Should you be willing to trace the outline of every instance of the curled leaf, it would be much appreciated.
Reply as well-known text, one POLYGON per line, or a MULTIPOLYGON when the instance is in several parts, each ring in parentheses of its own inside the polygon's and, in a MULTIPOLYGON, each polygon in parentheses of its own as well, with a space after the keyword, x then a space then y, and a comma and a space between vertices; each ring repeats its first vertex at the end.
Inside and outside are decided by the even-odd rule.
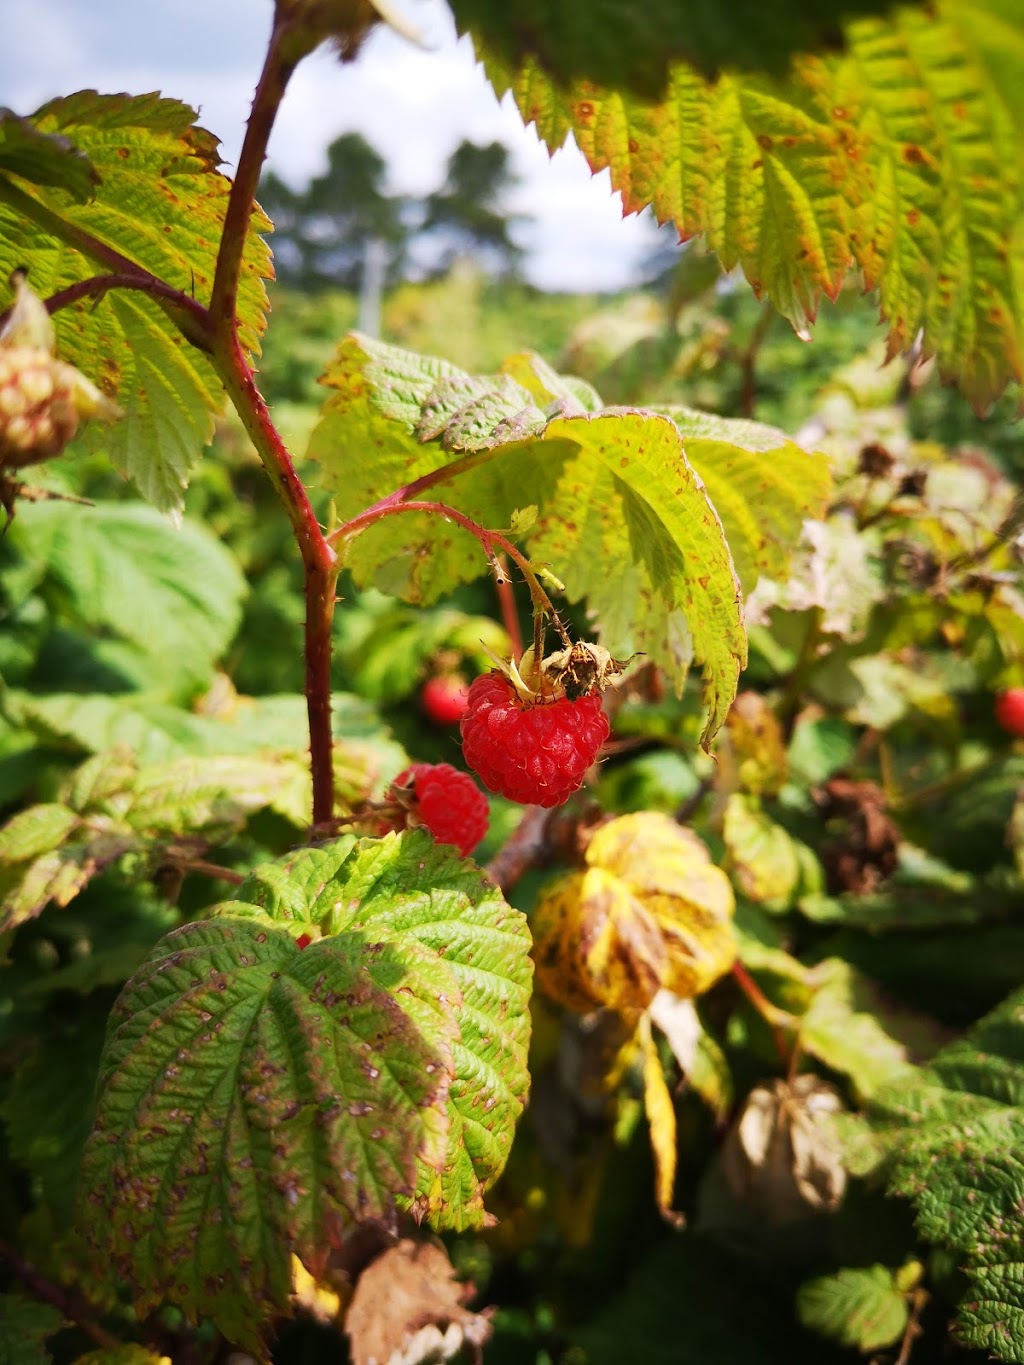
POLYGON ((655 1167, 655 1189, 658 1208, 664 1218, 678 1227, 683 1223, 682 1216, 672 1210, 677 1158, 675 1109, 652 1033, 650 1016, 646 1014, 642 1018, 638 1034, 643 1060, 644 1099, 650 1131, 655 1167))
POLYGON ((554 999, 581 1013, 602 1005, 624 1013, 645 1010, 662 987, 684 998, 703 993, 732 966, 736 953, 732 924, 734 898, 727 876, 712 864, 703 842, 662 813, 642 812, 614 819, 599 829, 585 851, 586 870, 569 874, 552 885, 540 899, 535 924, 535 952, 539 982, 554 999))

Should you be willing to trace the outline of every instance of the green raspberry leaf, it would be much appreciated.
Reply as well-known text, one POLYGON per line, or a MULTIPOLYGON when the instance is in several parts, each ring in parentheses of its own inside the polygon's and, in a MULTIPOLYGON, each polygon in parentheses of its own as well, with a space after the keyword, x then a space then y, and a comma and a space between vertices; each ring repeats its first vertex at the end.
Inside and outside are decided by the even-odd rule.
POLYGON ((55 1027, 45 1033, 20 1061, 13 1074, 10 1089, 0 1111, 5 1122, 11 1157, 32 1173, 56 1223, 63 1229, 70 1224, 82 1151, 91 1126, 93 1095, 103 1038, 105 1013, 79 1006, 73 1026, 55 1027))
POLYGON ((247 587, 234 556, 201 524, 190 522, 177 530, 152 508, 128 503, 69 509, 59 502, 27 505, 12 525, 11 542, 21 551, 27 569, 50 596, 64 623, 103 640, 125 642, 116 659, 132 683, 168 700, 187 700, 210 682, 216 662, 226 652, 241 619, 241 606, 247 587))
MULTIPOLYGON (((1020 146, 1024 126, 1019 95, 1024 79, 1024 17, 1016 0, 942 0, 930 7, 899 7, 887 18, 851 17, 842 29, 846 50, 798 57, 776 76, 726 71, 709 80, 677 59, 684 50, 669 37, 661 51, 670 64, 663 90, 638 95, 631 71, 555 60, 546 42, 557 30, 552 21, 540 25, 541 38, 526 51, 512 36, 532 31, 520 19, 488 27, 476 14, 486 0, 461 0, 463 23, 483 34, 482 57, 499 96, 510 89, 521 112, 553 151, 572 134, 595 173, 607 168, 628 213, 650 206, 660 222, 671 222, 684 240, 701 235, 727 271, 739 266, 757 295, 766 297, 805 336, 823 296, 834 299, 854 269, 878 296, 889 330, 889 355, 905 352, 922 330, 924 353, 937 355, 939 370, 983 412, 1008 385, 1024 379, 1024 299, 1021 245, 1024 201, 1020 146)), ((746 26, 734 7, 712 7, 752 36, 761 28, 756 17, 746 26)), ((681 33, 693 21, 689 8, 672 7, 681 33)), ((758 19, 775 22, 775 7, 761 7, 758 19)), ((622 35, 605 31, 609 54, 622 35)))
POLYGON ((803 1325, 837 1341, 865 1353, 877 1351, 896 1343, 905 1331, 909 1315, 907 1296, 896 1285, 893 1271, 877 1263, 869 1267, 849 1268, 805 1282, 796 1295, 798 1316, 803 1325))
POLYGON ((287 1306, 293 1252, 316 1275, 331 1239, 353 1223, 393 1219, 397 1202, 426 1213, 437 1227, 482 1222, 482 1192, 502 1167, 525 1092, 530 969, 525 921, 475 869, 417 832, 378 841, 343 839, 258 870, 213 920, 186 925, 163 939, 125 988, 112 1015, 100 1071, 96 1120, 83 1163, 83 1216, 98 1254, 135 1285, 140 1312, 168 1298, 194 1317, 209 1315, 230 1339, 255 1347, 260 1319, 287 1306), (315 939, 303 950, 295 932, 300 926, 315 939))
POLYGON ((550 512, 544 505, 527 541, 532 555, 552 568, 567 585, 570 600, 585 600, 599 628, 602 643, 618 658, 642 651, 663 666, 679 687, 692 658, 704 667, 708 716, 702 741, 706 746, 723 721, 736 692, 739 674, 746 661, 746 642, 738 582, 720 521, 687 457, 675 423, 657 414, 623 410, 590 416, 554 418, 545 429, 544 441, 571 442, 575 451, 564 463, 550 512))
MULTIPOLYGON (((89 256, 80 234, 84 232, 146 269, 173 288, 206 303, 209 297, 230 183, 220 171, 217 139, 195 124, 196 113, 184 104, 155 95, 131 97, 84 91, 46 104, 28 122, 40 138, 63 139, 86 159, 98 177, 85 203, 79 187, 45 182, 0 162, 0 279, 21 263, 29 265, 32 287, 44 297, 111 268, 89 256)), ((90 425, 78 442, 103 450, 158 509, 178 511, 190 472, 213 433, 214 418, 223 405, 223 389, 204 353, 189 346, 160 305, 141 293, 115 289, 98 301, 87 298, 55 314, 59 352, 119 403, 126 416, 110 426, 90 425)), ((268 305, 263 281, 272 274, 268 249, 260 234, 269 231, 269 221, 259 212, 254 216, 244 250, 239 297, 240 340, 247 353, 258 353, 268 305)))
POLYGON ((1024 992, 1018 991, 973 1027, 965 1037, 941 1050, 915 1077, 902 1076, 873 1095, 868 1113, 874 1151, 890 1192, 909 1198, 915 1206, 918 1230, 923 1237, 958 1253, 972 1284, 960 1306, 958 1334, 970 1346, 991 1352, 1002 1360, 1019 1361, 1024 1353, 1024 1294, 1019 1270, 1024 1258, 1024 1235, 1020 1214, 1020 1194, 1024 1177, 1024 992))
POLYGON ((0 173, 15 175, 37 186, 43 185, 65 190, 79 203, 87 201, 93 194, 100 177, 91 160, 66 137, 42 133, 29 119, 20 117, 8 109, 0 109, 0 173))
POLYGON ((727 419, 679 406, 657 409, 670 416, 681 433, 687 457, 700 477, 721 520, 744 594, 750 592, 762 574, 774 580, 786 580, 794 546, 798 543, 804 520, 825 516, 832 481, 827 457, 808 453, 775 428, 742 419, 727 419))
MULTIPOLYGON (((664 414, 626 409, 595 410, 597 398, 586 386, 564 379, 535 357, 513 356, 502 376, 473 379, 443 362, 414 356, 355 335, 345 341, 324 380, 334 391, 311 438, 309 454, 320 462, 341 518, 355 516, 383 491, 453 465, 451 481, 423 495, 450 503, 485 527, 510 527, 527 489, 539 512, 521 533, 532 557, 563 581, 570 601, 586 600, 603 644, 618 658, 643 651, 664 668, 680 691, 693 659, 704 666, 709 714, 703 740, 707 744, 728 711, 746 655, 739 587, 722 524, 687 456, 678 426, 664 414), (344 453, 354 448, 366 455, 352 470, 344 453)), ((415 601, 427 601, 482 572, 486 563, 477 543, 443 517, 409 512, 374 524, 350 546, 346 562, 358 581, 415 601)), ((728 481, 729 433, 756 449, 776 450, 776 434, 751 424, 711 424, 717 441, 707 441, 706 462, 723 461, 719 483, 728 481)), ((775 507, 768 511, 764 550, 746 549, 749 562, 776 563, 768 541, 781 539, 802 502, 793 494, 781 523, 775 507)), ((812 473, 804 500, 816 506, 821 480, 812 473)), ((816 465, 794 446, 783 460, 816 465)))
POLYGON ((63 1322, 60 1312, 51 1306, 18 1294, 1 1294, 0 1299, 0 1365, 48 1365, 52 1358, 45 1346, 45 1340, 59 1331, 63 1322))
POLYGON ((443 956, 455 979, 462 1000, 456 1012, 462 1035, 453 1044, 455 1071, 448 1098, 449 1133, 446 1155, 440 1172, 422 1165, 414 1207, 435 1226, 461 1228, 478 1225, 484 1217, 483 1195, 503 1169, 526 1092, 527 1011, 532 965, 527 957, 528 935, 522 915, 508 906, 472 863, 458 859, 448 847, 436 845, 423 830, 375 841, 342 838, 325 850, 306 850, 255 871, 238 893, 275 919, 297 921, 327 934, 356 930, 411 938, 443 956))

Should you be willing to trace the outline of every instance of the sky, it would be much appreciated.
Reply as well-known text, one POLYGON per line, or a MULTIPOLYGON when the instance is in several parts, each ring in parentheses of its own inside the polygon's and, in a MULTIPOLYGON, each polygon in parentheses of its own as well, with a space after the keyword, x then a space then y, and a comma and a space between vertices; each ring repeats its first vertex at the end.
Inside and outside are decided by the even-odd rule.
MULTIPOLYGON (((532 129, 526 129, 509 98, 499 104, 466 40, 458 41, 445 0, 403 0, 402 10, 424 35, 427 48, 417 47, 383 26, 373 33, 355 62, 343 65, 324 48, 300 65, 285 96, 268 150, 268 165, 296 188, 326 168, 325 147, 342 132, 360 131, 389 162, 389 190, 409 196, 428 193, 440 184, 448 155, 464 137, 479 143, 500 140, 508 146, 520 184, 508 199, 508 209, 534 219, 515 234, 528 255, 525 273, 531 282, 545 289, 616 290, 634 282, 638 265, 650 251, 656 236, 650 216, 622 218, 621 201, 611 191, 606 173, 594 178, 574 144, 550 156, 532 129)), ((162 91, 199 109, 199 122, 220 138, 228 175, 238 153, 272 15, 271 0, 21 0, 2 0, 4 37, 0 49, 0 104, 26 115, 51 97, 91 87, 105 93, 162 91)))

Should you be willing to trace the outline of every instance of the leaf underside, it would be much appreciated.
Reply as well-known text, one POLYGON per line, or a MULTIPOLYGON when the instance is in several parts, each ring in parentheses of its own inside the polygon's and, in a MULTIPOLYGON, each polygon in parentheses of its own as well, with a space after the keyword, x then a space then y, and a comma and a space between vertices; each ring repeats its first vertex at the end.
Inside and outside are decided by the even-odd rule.
MULTIPOLYGON (((821 514, 829 487, 828 465, 764 425, 722 419, 680 408, 656 411, 604 408, 589 386, 554 373, 535 355, 513 355, 497 376, 470 376, 444 361, 422 357, 354 334, 345 340, 323 380, 332 391, 309 444, 342 518, 355 516, 384 491, 454 465, 455 473, 423 496, 452 505, 485 527, 509 527, 527 499, 539 512, 519 533, 536 565, 549 567, 565 585, 570 601, 586 601, 600 641, 618 658, 642 651, 664 668, 679 690, 694 659, 704 667, 708 708, 707 741, 725 717, 747 654, 736 569, 745 588, 762 572, 783 573, 804 517, 821 514)), ((442 517, 407 513, 387 517, 363 533, 349 549, 347 563, 358 581, 413 601, 429 601, 486 568, 479 546, 467 533, 442 517)))
POLYGON ((511 8, 499 0, 453 0, 452 7, 460 30, 468 30, 513 62, 529 52, 560 82, 581 78, 653 97, 661 93, 670 61, 684 60, 711 76, 724 66, 783 72, 794 54, 807 49, 840 46, 842 39, 841 19, 857 14, 882 14, 891 8, 892 0, 780 0, 768 7, 759 0, 733 0, 727 7, 695 0, 651 0, 639 6, 632 0, 603 0, 600 5, 581 6, 574 0, 526 0, 511 8))
POLYGON ((766 296, 802 335, 815 317, 823 295, 834 300, 852 270, 874 291, 889 326, 889 355, 905 352, 922 330, 924 354, 936 354, 943 378, 956 383, 980 411, 987 408, 1008 383, 1024 379, 1024 180, 1019 152, 1024 126, 1024 20, 1016 0, 941 0, 935 8, 901 8, 888 18, 858 18, 845 25, 845 52, 796 58, 787 77, 725 73, 711 83, 685 65, 672 65, 665 94, 650 100, 630 93, 623 82, 580 79, 559 85, 533 56, 511 64, 485 42, 481 54, 498 95, 511 90, 521 113, 553 150, 572 134, 595 172, 607 167, 629 213, 650 205, 659 221, 674 224, 683 240, 702 235, 728 271, 738 266, 759 296, 766 296))
MULTIPOLYGON (((74 162, 59 166, 54 149, 38 160, 3 158, 5 140, 0 137, 0 279, 21 263, 28 266, 33 289, 43 296, 110 270, 73 245, 75 231, 84 231, 201 303, 209 298, 230 183, 220 171, 217 139, 196 124, 192 108, 154 94, 132 97, 84 91, 46 104, 29 121, 38 135, 64 140, 80 153, 94 180, 89 197, 83 198, 82 171, 74 162), (4 179, 66 226, 38 225, 4 201, 4 179)), ((205 355, 191 347, 153 299, 137 292, 111 291, 98 304, 88 298, 59 311, 55 318, 60 356, 76 365, 126 412, 123 419, 109 426, 92 425, 77 440, 105 451, 159 509, 177 511, 190 472, 213 431, 213 419, 223 405, 222 387, 205 355)), ((248 353, 258 352, 267 306, 264 279, 272 275, 268 248, 258 234, 268 232, 268 220, 256 212, 243 255, 238 307, 241 343, 248 353)))

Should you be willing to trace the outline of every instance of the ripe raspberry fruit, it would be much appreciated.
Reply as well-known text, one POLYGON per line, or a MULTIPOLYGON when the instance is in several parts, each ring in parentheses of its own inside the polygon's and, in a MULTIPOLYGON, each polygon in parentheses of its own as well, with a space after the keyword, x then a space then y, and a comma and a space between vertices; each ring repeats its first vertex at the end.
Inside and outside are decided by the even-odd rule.
POLYGON ((424 711, 428 718, 437 725, 446 726, 454 725, 461 721, 467 710, 469 688, 465 681, 456 674, 442 674, 426 680, 421 690, 420 699, 424 711))
POLYGON ((300 949, 304 949, 310 945, 312 941, 312 936, 306 932, 297 937, 295 941, 298 948, 300 949))
POLYGON ((463 856, 469 856, 486 834, 489 822, 489 809, 487 800, 470 777, 447 764, 424 764, 411 765, 397 776, 392 786, 401 800, 403 787, 406 794, 404 800, 412 823, 418 823, 427 828, 438 843, 454 845, 463 856))
POLYGON ((467 713, 460 725, 465 759, 489 789, 524 804, 535 804, 548 808, 562 804, 580 785, 610 730, 599 692, 570 700, 566 697, 548 701, 523 698, 502 671, 494 670, 475 679, 470 689, 467 713))
POLYGON ((1024 735, 1024 688, 1010 688, 998 694, 995 700, 994 711, 996 720, 1002 729, 1012 736, 1019 737, 1024 735))

